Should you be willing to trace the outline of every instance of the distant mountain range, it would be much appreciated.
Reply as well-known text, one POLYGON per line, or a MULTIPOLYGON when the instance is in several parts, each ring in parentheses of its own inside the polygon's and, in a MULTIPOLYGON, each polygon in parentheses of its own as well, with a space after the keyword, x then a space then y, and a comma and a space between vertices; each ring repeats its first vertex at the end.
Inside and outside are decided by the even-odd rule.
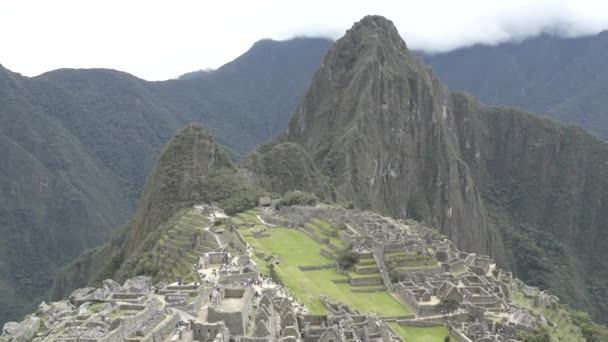
POLYGON ((329 50, 282 135, 254 151, 238 167, 214 162, 216 148, 198 128, 187 128, 171 141, 150 177, 135 217, 111 242, 96 250, 83 254, 62 273, 54 289, 55 296, 66 295, 72 289, 110 277, 126 278, 140 272, 154 274, 154 267, 146 268, 147 255, 169 218, 181 207, 170 203, 188 204, 213 199, 232 209, 253 205, 252 195, 265 192, 277 195, 296 189, 314 193, 324 201, 342 203, 397 217, 411 217, 439 229, 461 248, 494 256, 500 264, 532 285, 550 289, 569 305, 591 312, 598 320, 606 317, 608 266, 603 260, 608 239, 608 143, 577 127, 565 125, 510 107, 484 105, 466 93, 449 91, 429 67, 409 50, 392 23, 383 17, 368 16, 356 24, 329 50), (226 181, 216 181, 223 173, 226 181))
MULTIPOLYGON (((107 241, 115 228, 128 221, 162 147, 178 129, 192 122, 202 124, 233 159, 239 159, 288 128, 281 138, 257 150, 244 161, 246 175, 266 189, 279 193, 295 188, 312 190, 325 200, 352 201, 359 206, 398 216, 414 216, 436 225, 466 249, 489 251, 529 283, 552 287, 566 301, 592 306, 595 314, 608 312, 605 305, 607 272, 599 253, 606 245, 606 210, 603 143, 579 130, 564 127, 513 109, 486 107, 466 95, 449 93, 440 80, 453 90, 466 90, 486 103, 516 106, 566 122, 578 124, 603 138, 608 138, 608 61, 608 33, 573 39, 546 36, 495 46, 478 46, 435 55, 418 54, 435 70, 436 77, 409 52, 404 54, 395 36, 371 55, 357 39, 344 39, 340 49, 329 53, 323 68, 316 70, 334 42, 316 38, 301 38, 280 42, 263 39, 240 57, 218 69, 191 72, 171 81, 149 82, 116 70, 56 70, 30 79, 0 67, 0 234, 0 323, 17 317, 50 287, 54 272, 86 249, 107 241), (361 55, 375 62, 361 65, 361 55), (306 92, 316 71, 316 83, 306 92)), ((230 183, 240 188, 240 180, 230 183)))
POLYGON ((70 261, 84 249, 107 241, 114 228, 124 223, 133 212, 147 175, 151 170, 161 148, 178 129, 192 122, 204 124, 233 158, 238 158, 284 129, 301 95, 305 90, 331 42, 324 39, 295 39, 286 41, 262 40, 237 59, 210 73, 194 73, 176 80, 160 82, 148 82, 123 72, 101 69, 80 70, 68 69, 55 70, 30 79, 0 67, 0 233, 3 237, 0 241, 0 323, 18 317, 26 306, 41 296, 51 286, 53 274, 58 267, 70 261))
POLYGON ((562 122, 576 124, 603 138, 608 140, 608 30, 595 35, 577 38, 561 38, 545 34, 519 42, 506 43, 494 46, 484 46, 480 45, 456 50, 446 53, 431 55, 420 54, 445 84, 453 90, 465 91, 476 96, 485 103, 512 106, 548 116, 562 122))

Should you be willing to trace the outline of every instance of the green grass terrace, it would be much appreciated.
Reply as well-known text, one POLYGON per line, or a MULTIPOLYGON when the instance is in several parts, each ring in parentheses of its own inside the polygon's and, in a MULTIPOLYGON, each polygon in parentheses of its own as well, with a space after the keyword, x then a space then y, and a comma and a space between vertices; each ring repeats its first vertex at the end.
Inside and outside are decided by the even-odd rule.
MULTIPOLYGON (((313 314, 322 314, 326 312, 325 308, 319 299, 319 295, 325 295, 330 301, 345 303, 362 312, 374 313, 382 317, 404 316, 412 314, 410 309, 401 304, 386 291, 383 285, 351 286, 349 282, 349 277, 338 273, 335 268, 321 270, 301 271, 297 266, 307 266, 326 265, 333 262, 319 253, 324 246, 300 230, 280 227, 274 227, 266 230, 267 237, 256 237, 252 235, 254 228, 251 227, 239 230, 245 239, 254 249, 255 254, 265 253, 262 258, 256 256, 256 261, 265 269, 265 261, 261 259, 270 255, 278 256, 280 263, 275 268, 285 286, 291 290, 294 296, 304 303, 313 314)), ((333 230, 335 229, 328 224, 316 219, 311 225, 333 230)), ((380 274, 358 274, 353 271, 350 275, 356 277, 378 277, 380 274)))
MULTIPOLYGON (((445 338, 449 333, 445 326, 428 328, 430 327, 416 327, 402 326, 396 323, 390 323, 390 325, 405 341, 426 342, 443 342, 445 338)), ((457 341, 453 337, 452 340, 457 341)))

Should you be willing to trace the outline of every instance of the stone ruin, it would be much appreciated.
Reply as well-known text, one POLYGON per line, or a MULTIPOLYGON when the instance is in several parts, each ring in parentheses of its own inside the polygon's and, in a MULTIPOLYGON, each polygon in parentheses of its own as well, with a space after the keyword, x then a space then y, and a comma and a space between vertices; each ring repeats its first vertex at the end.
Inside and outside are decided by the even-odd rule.
MULTIPOLYGON (((444 323, 439 304, 446 299, 455 300, 460 305, 452 317, 453 333, 459 341, 487 342, 492 341, 515 341, 518 332, 534 330, 544 319, 513 304, 513 292, 518 291, 536 308, 557 308, 558 298, 547 292, 526 285, 508 272, 498 269, 492 259, 486 256, 459 251, 453 243, 434 230, 416 223, 395 220, 373 213, 333 207, 292 207, 280 207, 278 212, 268 208, 260 215, 267 230, 275 224, 301 230, 325 245, 330 258, 335 249, 308 225, 312 218, 320 218, 340 229, 336 236, 346 245, 352 245, 364 262, 356 266, 355 273, 377 272, 379 277, 348 278, 350 282, 367 281, 364 285, 383 285, 415 312, 411 317, 378 317, 367 315, 341 303, 334 303, 324 297, 320 298, 328 313, 324 315, 313 315, 284 288, 260 276, 259 267, 253 259, 250 247, 242 238, 229 237, 226 248, 200 254, 195 268, 202 281, 191 283, 154 283, 150 277, 137 277, 126 280, 122 285, 107 279, 98 287, 87 287, 76 290, 65 300, 48 304, 43 302, 35 312, 20 322, 10 322, 4 325, 1 341, 77 341, 82 342, 105 341, 159 341, 210 342, 301 341, 308 342, 403 341, 388 322, 406 326, 438 326, 444 323), (396 274, 399 281, 390 280, 396 274)), ((222 213, 216 206, 198 206, 194 209, 216 217, 222 213)))

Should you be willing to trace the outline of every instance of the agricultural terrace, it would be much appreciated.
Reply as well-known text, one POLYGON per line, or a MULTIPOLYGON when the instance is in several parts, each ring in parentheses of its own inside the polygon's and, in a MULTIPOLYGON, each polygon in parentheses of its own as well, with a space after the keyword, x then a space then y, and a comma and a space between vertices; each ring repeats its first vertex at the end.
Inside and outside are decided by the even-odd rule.
POLYGON ((325 308, 319 299, 319 295, 323 295, 333 302, 339 302, 349 305, 362 312, 374 313, 382 317, 403 316, 412 314, 410 310, 400 303, 386 291, 378 273, 373 258, 361 259, 356 269, 370 268, 363 273, 351 272, 347 275, 339 274, 334 267, 321 270, 302 271, 298 266, 309 266, 328 265, 332 264, 332 260, 320 254, 321 249, 326 250, 328 254, 332 254, 332 248, 328 244, 341 249, 347 247, 337 238, 336 229, 328 223, 316 218, 307 224, 308 231, 312 230, 317 234, 315 239, 307 231, 282 227, 271 227, 263 224, 256 216, 256 212, 253 210, 236 215, 232 220, 239 228, 239 232, 253 248, 254 258, 264 271, 267 264, 264 258, 273 255, 281 261, 275 268, 283 283, 302 302, 315 314, 322 314, 326 312, 325 308), (378 278, 377 284, 362 286, 352 286, 349 278, 378 278), (326 245, 317 240, 326 241, 326 245))

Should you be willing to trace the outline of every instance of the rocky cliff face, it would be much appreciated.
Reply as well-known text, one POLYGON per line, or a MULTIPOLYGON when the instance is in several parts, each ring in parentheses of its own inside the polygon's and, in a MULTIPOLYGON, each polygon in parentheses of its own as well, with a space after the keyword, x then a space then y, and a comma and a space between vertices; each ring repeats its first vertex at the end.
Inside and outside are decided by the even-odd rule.
POLYGON ((462 159, 470 166, 493 223, 499 230, 507 248, 505 262, 522 277, 535 285, 550 288, 566 302, 579 307, 592 307, 596 317, 606 312, 606 283, 608 267, 600 262, 602 251, 608 244, 608 145, 579 128, 560 125, 550 120, 531 115, 506 107, 486 107, 464 94, 452 94, 452 101, 456 118, 456 127, 462 159))
POLYGON ((490 254, 530 283, 550 288, 577 308, 592 304, 595 315, 605 311, 606 293, 607 265, 600 265, 601 249, 608 246, 607 193, 608 145, 579 129, 562 125, 510 108, 484 106, 466 95, 450 93, 427 67, 410 53, 391 22, 381 17, 369 16, 354 25, 331 49, 279 142, 294 142, 301 145, 311 157, 321 174, 329 178, 339 200, 352 201, 358 206, 401 217, 410 216, 438 227, 461 248, 490 254))
POLYGON ((454 117, 447 90, 421 62, 410 53, 391 22, 381 17, 366 17, 347 32, 327 55, 310 88, 296 111, 284 139, 303 145, 323 173, 329 176, 341 199, 352 201, 359 206, 402 217, 408 216, 423 217, 449 234, 450 238, 464 248, 475 251, 501 253, 502 245, 490 222, 468 167, 459 156, 457 137, 454 133, 454 117))

